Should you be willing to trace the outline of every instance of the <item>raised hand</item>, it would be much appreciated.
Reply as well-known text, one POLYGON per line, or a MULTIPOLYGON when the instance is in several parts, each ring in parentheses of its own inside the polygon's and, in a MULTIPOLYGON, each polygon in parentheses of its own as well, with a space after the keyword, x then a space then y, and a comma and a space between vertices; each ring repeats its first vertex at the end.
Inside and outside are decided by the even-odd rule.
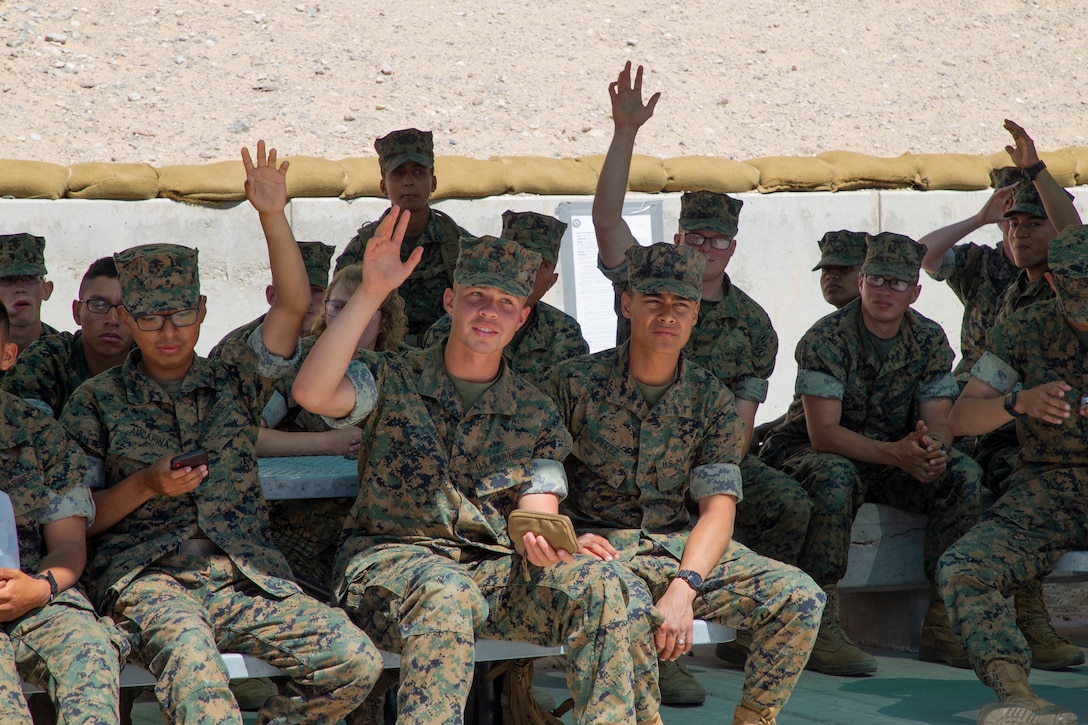
POLYGON ((287 201, 286 186, 286 173, 289 167, 289 162, 285 160, 277 167, 277 151, 273 148, 267 154, 264 140, 258 140, 256 164, 254 163, 248 148, 243 147, 241 151, 242 159, 246 174, 245 191, 247 199, 258 212, 264 214, 273 214, 283 212, 287 201))
POLYGON ((1023 128, 1007 118, 1004 122, 1004 127, 1012 136, 1015 145, 1005 147, 1014 164, 1020 168, 1025 169, 1035 165, 1040 160, 1033 141, 1023 128))
POLYGON ((423 247, 416 248, 405 261, 401 261, 401 248, 410 217, 410 212, 394 205, 378 226, 373 237, 368 242, 363 256, 362 282, 358 290, 368 289, 384 295, 400 286, 410 275, 422 257, 423 247))
POLYGON ((978 213, 978 218, 980 226, 1000 222, 1004 220, 1004 213, 1008 206, 1017 185, 1013 184, 1008 186, 996 189, 978 213))
POLYGON ((609 85, 609 89, 614 123, 617 128, 639 128, 652 116, 657 102, 660 97, 660 92, 653 94, 647 103, 643 103, 642 96, 643 66, 638 66, 633 83, 631 77, 632 64, 629 60, 619 74, 617 80, 609 85))

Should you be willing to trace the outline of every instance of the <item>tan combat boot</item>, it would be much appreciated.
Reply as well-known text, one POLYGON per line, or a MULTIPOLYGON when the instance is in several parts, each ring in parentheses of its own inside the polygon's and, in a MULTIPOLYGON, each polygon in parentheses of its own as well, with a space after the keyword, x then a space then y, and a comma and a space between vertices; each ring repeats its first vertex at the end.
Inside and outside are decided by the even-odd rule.
POLYGON ((827 599, 818 634, 806 668, 829 675, 844 676, 867 674, 877 671, 877 664, 875 658, 861 650, 846 634, 842 628, 839 619, 839 601, 837 587, 833 585, 823 586, 827 599))
POLYGON ((963 648, 951 628, 948 613, 944 602, 935 586, 931 585, 931 594, 929 607, 925 615, 920 634, 918 660, 930 662, 943 662, 953 667, 969 670, 971 664, 963 648))
POLYGON ((1037 697, 1030 687, 1027 674, 1019 665, 1007 660, 996 660, 987 666, 984 680, 997 694, 999 702, 985 706, 979 713, 976 725, 1075 725, 1077 718, 1073 712, 1037 697))
POLYGON ((735 708, 732 725, 775 725, 778 708, 768 708, 761 710, 756 709, 742 702, 735 708))
POLYGON ((1024 587, 1015 594, 1016 623, 1031 649, 1032 667, 1044 670, 1054 670, 1084 664, 1085 656, 1081 648, 1062 638, 1052 627, 1049 613, 1045 605, 1042 582, 1034 581, 1024 587))

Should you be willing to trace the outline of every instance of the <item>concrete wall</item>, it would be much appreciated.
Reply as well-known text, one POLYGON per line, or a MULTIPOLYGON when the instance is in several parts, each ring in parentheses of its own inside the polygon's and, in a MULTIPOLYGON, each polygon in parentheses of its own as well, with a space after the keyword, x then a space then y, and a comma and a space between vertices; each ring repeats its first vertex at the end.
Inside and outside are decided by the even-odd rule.
MULTIPOLYGON (((52 297, 43 307, 43 319, 61 329, 72 329, 71 302, 77 295, 79 278, 93 260, 132 245, 155 242, 172 242, 199 247, 203 286, 210 307, 197 350, 207 352, 224 333, 254 318, 266 308, 263 289, 269 281, 266 253, 257 215, 247 203, 217 207, 192 206, 162 199, 134 202, 109 201, 0 199, 0 233, 26 231, 46 237, 46 261, 56 288, 52 297)), ((791 398, 796 368, 792 355, 797 340, 815 320, 832 310, 821 297, 817 273, 809 271, 819 258, 816 241, 827 230, 892 231, 917 236, 970 215, 980 208, 990 192, 867 191, 828 193, 739 194, 744 201, 737 249, 728 270, 733 281, 766 308, 780 337, 777 369, 772 378, 768 403, 760 409, 759 421, 770 419, 784 411, 791 398)), ((348 202, 324 198, 292 200, 287 211, 298 240, 322 240, 342 249, 362 222, 375 218, 386 208, 385 200, 365 198, 348 202)), ((473 200, 448 200, 435 204, 474 234, 499 234, 502 212, 507 209, 554 214, 560 202, 586 202, 586 197, 505 196, 473 200)), ((915 309, 943 324, 953 348, 958 350, 960 305, 945 285, 923 278, 923 291, 915 309)), ((630 195, 627 200, 662 200, 666 236, 676 229, 680 194, 630 195)), ((561 280, 545 299, 562 308, 562 285, 572 277, 560 268, 561 280)), ((994 225, 969 237, 972 241, 994 243, 1001 237, 994 225)), ((1082 194, 1077 208, 1088 219, 1088 194, 1082 194)))

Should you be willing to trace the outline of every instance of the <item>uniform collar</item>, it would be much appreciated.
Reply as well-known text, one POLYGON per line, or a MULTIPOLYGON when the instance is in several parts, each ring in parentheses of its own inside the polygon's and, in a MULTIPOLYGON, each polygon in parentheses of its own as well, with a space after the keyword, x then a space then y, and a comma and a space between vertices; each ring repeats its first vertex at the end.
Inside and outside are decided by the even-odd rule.
MULTIPOLYGON (((443 358, 445 344, 436 344, 419 352, 423 362, 417 390, 420 396, 431 398, 439 402, 442 407, 448 410, 457 410, 465 413, 461 399, 452 380, 445 369, 443 358)), ((513 375, 504 359, 500 365, 500 370, 497 380, 479 398, 470 410, 475 414, 500 414, 510 416, 517 416, 517 393, 513 375)))
MULTIPOLYGON (((620 407, 624 407, 637 413, 640 419, 648 417, 651 411, 630 371, 629 364, 629 340, 616 348, 615 370, 608 380, 605 400, 620 407)), ((677 379, 661 398, 651 412, 658 417, 675 417, 688 418, 692 417, 692 402, 689 396, 680 392, 687 389, 690 378, 690 365, 681 353, 677 379)))
MULTIPOLYGON (((137 347, 130 352, 122 367, 122 373, 126 395, 131 404, 145 404, 151 402, 172 402, 172 398, 161 385, 144 374, 137 367, 142 358, 142 352, 137 347)), ((182 381, 179 396, 202 387, 216 389, 216 382, 212 362, 195 354, 193 363, 182 381)))

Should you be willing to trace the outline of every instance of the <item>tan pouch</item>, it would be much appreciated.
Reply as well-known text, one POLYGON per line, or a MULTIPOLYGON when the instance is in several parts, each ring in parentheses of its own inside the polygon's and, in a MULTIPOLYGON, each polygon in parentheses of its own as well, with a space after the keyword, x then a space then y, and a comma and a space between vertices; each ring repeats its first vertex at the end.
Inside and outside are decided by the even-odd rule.
POLYGON ((529 532, 543 536, 555 550, 563 549, 573 555, 579 548, 577 537, 570 518, 565 515, 522 510, 518 509, 510 514, 508 522, 508 533, 517 552, 521 555, 525 555, 525 548, 523 543, 524 535, 529 532))

